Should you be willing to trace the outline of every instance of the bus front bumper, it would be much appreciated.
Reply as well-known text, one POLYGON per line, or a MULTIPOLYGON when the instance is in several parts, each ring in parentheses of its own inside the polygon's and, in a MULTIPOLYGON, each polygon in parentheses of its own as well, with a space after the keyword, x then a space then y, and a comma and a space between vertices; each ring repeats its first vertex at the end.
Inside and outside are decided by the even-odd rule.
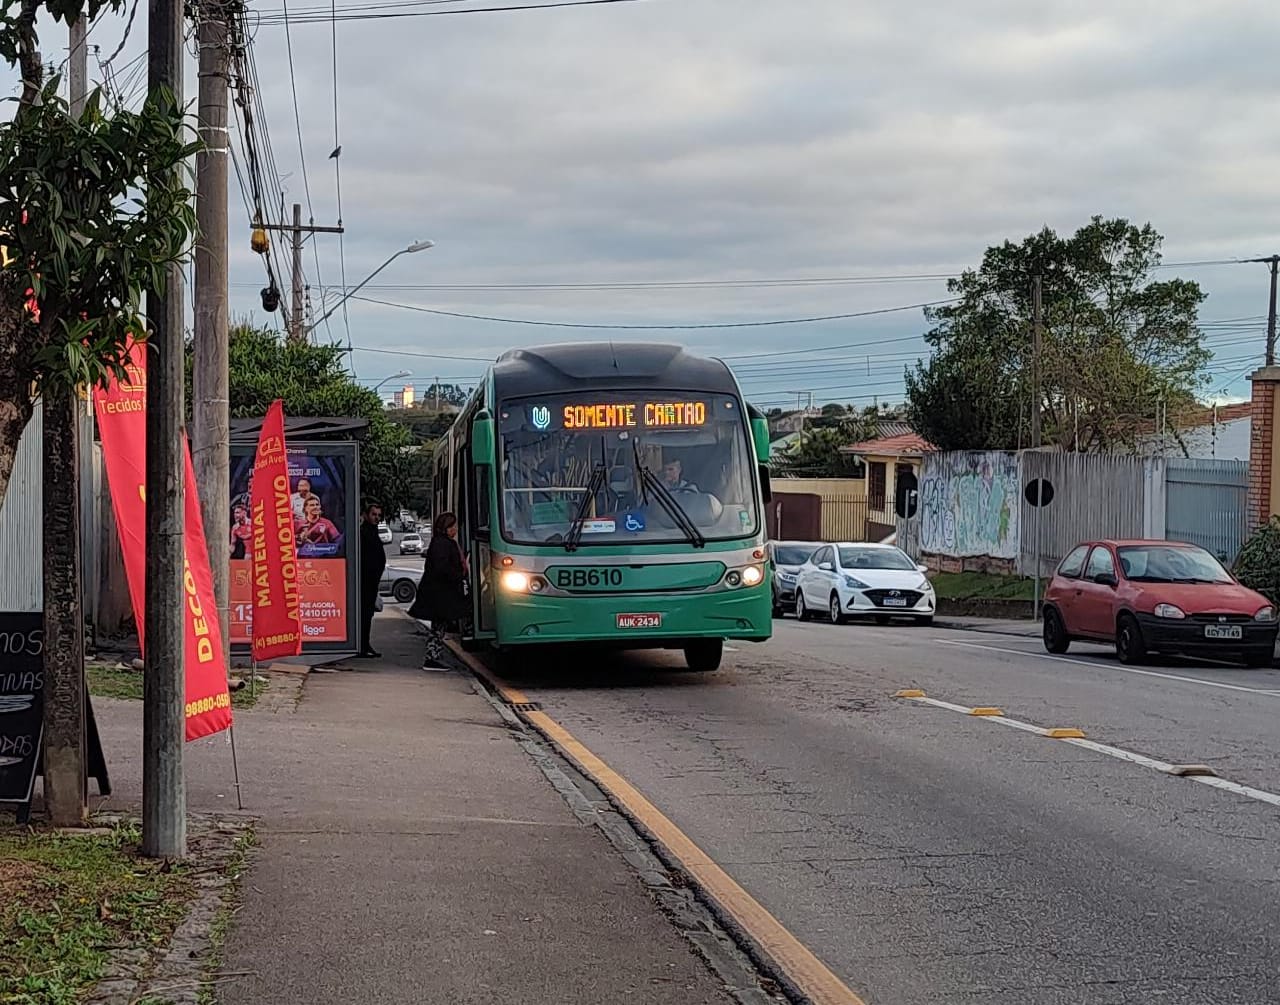
POLYGON ((503 645, 567 642, 603 642, 634 648, 659 648, 702 637, 765 642, 772 633, 772 593, 768 582, 730 592, 678 594, 611 594, 568 596, 504 595, 496 603, 497 643, 503 645))

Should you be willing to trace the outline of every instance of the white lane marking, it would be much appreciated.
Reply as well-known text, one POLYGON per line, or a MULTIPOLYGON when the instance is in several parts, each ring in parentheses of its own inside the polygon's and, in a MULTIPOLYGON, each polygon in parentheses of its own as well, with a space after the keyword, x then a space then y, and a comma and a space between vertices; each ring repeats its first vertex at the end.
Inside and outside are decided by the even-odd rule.
POLYGON ((1101 664, 1085 660, 1045 653, 943 639, 932 639, 937 644, 989 651, 1041 659, 1059 663, 1068 663, 1106 672, 1120 672, 1196 684, 1210 687, 1273 697, 1280 697, 1280 691, 1256 688, 1186 676, 1141 669, 1120 665, 1101 664))
POLYGON ((735 647, 726 645, 723 647, 725 652, 736 652, 740 651, 735 647))
MULTIPOLYGON (((1069 744, 1176 777, 1185 777, 1190 780, 1275 806, 1280 807, 1280 795, 1248 786, 1218 777, 1199 775, 1176 775, 1177 765, 1120 748, 1086 739, 1076 738, 1063 738, 1055 741, 1069 744)), ((1005 716, 972 716, 977 718, 1049 738, 1049 729, 1005 716)), ((972 708, 928 697, 902 699, 971 716, 972 708)))

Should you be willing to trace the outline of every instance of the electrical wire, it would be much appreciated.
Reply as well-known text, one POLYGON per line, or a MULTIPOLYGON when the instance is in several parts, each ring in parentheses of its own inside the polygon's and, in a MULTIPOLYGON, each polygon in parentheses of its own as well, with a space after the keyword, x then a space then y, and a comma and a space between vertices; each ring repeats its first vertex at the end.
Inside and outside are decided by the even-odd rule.
POLYGON ((296 25, 322 23, 333 21, 363 21, 401 18, 509 12, 578 7, 603 6, 624 3, 644 2, 644 0, 555 0, 555 2, 513 4, 498 6, 476 7, 447 10, 419 10, 373 9, 344 14, 340 12, 321 12, 290 17, 282 12, 273 14, 263 13, 259 20, 261 25, 275 25, 288 21, 296 25))
POLYGON ((747 322, 690 323, 680 324, 631 324, 556 322, 543 320, 521 319, 448 311, 417 305, 400 303, 362 296, 354 296, 350 299, 401 309, 435 315, 493 322, 541 327, 604 330, 636 330, 640 331, 729 329, 769 327, 868 317, 919 309, 956 301, 945 300, 841 314, 747 322))
MULTIPOLYGON (((341 144, 339 122, 338 46, 337 33, 336 0, 331 0, 331 12, 334 16, 331 25, 331 50, 333 117, 333 152, 337 214, 337 227, 343 228, 343 215, 341 169, 341 144)), ((354 355, 350 353, 352 344, 347 295, 348 291, 345 255, 345 236, 341 228, 338 233, 340 276, 343 298, 340 304, 347 341, 348 363, 354 376, 354 355)))

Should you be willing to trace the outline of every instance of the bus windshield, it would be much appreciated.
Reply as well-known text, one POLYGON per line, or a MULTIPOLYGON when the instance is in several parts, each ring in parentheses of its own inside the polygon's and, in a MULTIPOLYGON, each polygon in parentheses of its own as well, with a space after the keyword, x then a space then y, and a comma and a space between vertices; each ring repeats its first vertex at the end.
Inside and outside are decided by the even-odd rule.
POLYGON ((759 526, 751 445, 741 403, 731 395, 648 390, 564 395, 504 401, 499 410, 501 438, 501 523, 504 539, 513 543, 583 545, 646 543, 701 543, 754 536, 759 526))

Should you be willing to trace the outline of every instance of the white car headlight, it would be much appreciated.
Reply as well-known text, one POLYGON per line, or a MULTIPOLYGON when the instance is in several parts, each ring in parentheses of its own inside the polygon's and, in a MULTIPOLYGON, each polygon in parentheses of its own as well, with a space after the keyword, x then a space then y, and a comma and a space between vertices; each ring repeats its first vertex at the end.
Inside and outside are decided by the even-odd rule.
POLYGON ((1270 606, 1266 606, 1257 611, 1254 617, 1255 621, 1269 623, 1276 620, 1276 616, 1275 609, 1270 606))
POLYGON ((861 590, 865 590, 869 588, 867 584, 852 576, 848 575, 844 575, 843 579, 846 586, 851 589, 861 590))
POLYGON ((1186 617, 1185 612, 1180 608, 1175 605, 1167 603, 1156 604, 1154 611, 1155 616, 1159 618, 1180 620, 1186 617))

